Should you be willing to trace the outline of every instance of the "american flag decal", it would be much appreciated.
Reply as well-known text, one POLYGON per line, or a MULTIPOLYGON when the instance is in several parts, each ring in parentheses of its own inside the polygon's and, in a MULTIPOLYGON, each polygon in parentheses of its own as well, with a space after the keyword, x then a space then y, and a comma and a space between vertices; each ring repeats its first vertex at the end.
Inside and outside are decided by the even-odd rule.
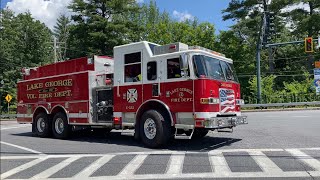
POLYGON ((221 113, 234 112, 235 110, 235 97, 234 90, 230 89, 219 89, 220 99, 220 111, 221 113))

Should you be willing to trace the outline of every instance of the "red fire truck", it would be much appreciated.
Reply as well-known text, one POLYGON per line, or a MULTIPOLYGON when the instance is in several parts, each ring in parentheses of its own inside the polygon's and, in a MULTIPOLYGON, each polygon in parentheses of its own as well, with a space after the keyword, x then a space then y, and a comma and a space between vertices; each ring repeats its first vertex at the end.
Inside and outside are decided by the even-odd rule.
POLYGON ((158 147, 167 143, 169 139, 175 137, 200 138, 204 136, 211 130, 230 128, 243 124, 247 124, 246 117, 241 115, 240 106, 244 102, 240 97, 240 86, 233 69, 232 60, 217 52, 196 46, 191 46, 181 43, 175 43, 162 46, 144 41, 135 43, 114 47, 114 57, 98 56, 91 58, 80 58, 33 68, 23 68, 23 80, 18 82, 18 95, 17 122, 22 123, 32 123, 32 132, 41 137, 48 137, 52 135, 56 138, 66 139, 70 133, 78 128, 101 128, 107 132, 113 129, 133 129, 135 139, 141 139, 148 147, 158 147))

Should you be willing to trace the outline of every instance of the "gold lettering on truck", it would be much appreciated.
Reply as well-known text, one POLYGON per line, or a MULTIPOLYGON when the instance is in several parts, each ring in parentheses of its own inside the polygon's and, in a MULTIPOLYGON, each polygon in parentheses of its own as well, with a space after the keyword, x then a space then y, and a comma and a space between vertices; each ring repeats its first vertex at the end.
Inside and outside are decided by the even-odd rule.
POLYGON ((27 99, 35 99, 39 98, 43 99, 55 97, 67 97, 72 96, 72 90, 67 90, 56 92, 53 91, 57 91, 57 88, 53 88, 56 87, 68 87, 73 85, 73 80, 71 79, 66 79, 64 80, 49 81, 44 83, 39 83, 29 84, 26 86, 27 90, 28 91, 37 89, 41 89, 38 92, 40 92, 40 94, 27 94, 27 99), (41 88, 45 87, 47 88, 43 89, 41 88))
POLYGON ((72 86, 72 79, 67 79, 65 80, 60 80, 48 82, 45 83, 45 87, 50 87, 65 86, 72 86))

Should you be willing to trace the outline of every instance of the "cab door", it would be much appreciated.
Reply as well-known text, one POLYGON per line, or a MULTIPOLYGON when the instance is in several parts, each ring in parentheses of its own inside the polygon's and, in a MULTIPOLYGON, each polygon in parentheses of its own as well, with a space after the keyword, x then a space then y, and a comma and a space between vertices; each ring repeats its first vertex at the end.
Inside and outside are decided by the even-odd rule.
POLYGON ((117 99, 117 107, 114 109, 120 110, 120 112, 136 112, 142 102, 143 97, 142 80, 142 66, 143 60, 142 50, 140 51, 126 52, 122 57, 123 65, 120 69, 115 68, 115 74, 118 71, 124 71, 121 73, 124 77, 120 77, 116 85, 116 94, 115 98, 117 99))
POLYGON ((194 93, 193 88, 193 81, 190 77, 190 72, 186 77, 183 73, 180 68, 180 58, 179 54, 174 56, 169 56, 162 60, 162 64, 161 68, 162 72, 161 77, 161 88, 160 86, 161 94, 161 100, 165 103, 169 105, 172 112, 193 112, 193 97, 194 93))

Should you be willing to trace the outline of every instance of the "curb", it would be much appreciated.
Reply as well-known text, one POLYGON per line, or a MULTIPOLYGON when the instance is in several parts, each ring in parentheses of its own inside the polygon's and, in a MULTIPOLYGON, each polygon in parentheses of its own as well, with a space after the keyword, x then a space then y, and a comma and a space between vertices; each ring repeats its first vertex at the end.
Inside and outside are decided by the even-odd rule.
POLYGON ((313 110, 320 110, 320 107, 310 107, 308 108, 295 108, 279 109, 262 109, 246 110, 241 110, 241 112, 270 112, 285 111, 298 111, 313 110))
POLYGON ((16 121, 16 118, 12 119, 0 119, 0 121, 16 121))

